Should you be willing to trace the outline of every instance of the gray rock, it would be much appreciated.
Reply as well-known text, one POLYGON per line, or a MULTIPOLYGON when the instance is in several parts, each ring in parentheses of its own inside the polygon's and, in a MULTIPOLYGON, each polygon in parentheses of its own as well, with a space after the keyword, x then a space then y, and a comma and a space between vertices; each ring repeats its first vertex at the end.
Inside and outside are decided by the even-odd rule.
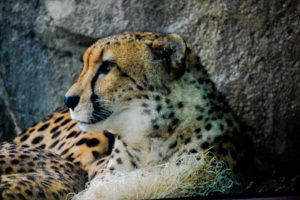
MULTIPOLYGON (((299 11, 300 5, 296 0, 278 1, 253 1, 249 0, 241 1, 207 1, 167 1, 155 0, 149 1, 127 0, 98 1, 58 0, 50 0, 36 1, 0 1, 0 10, 1 33, 0 37, 1 53, 0 74, 3 78, 3 85, 9 97, 9 101, 19 127, 24 129, 62 105, 62 98, 81 70, 81 57, 85 49, 97 39, 110 35, 127 31, 135 31, 174 32, 182 36, 198 54, 215 82, 219 90, 225 94, 230 105, 240 120, 249 128, 246 132, 254 143, 255 152, 262 161, 268 160, 267 165, 276 165, 281 162, 283 166, 291 166, 293 172, 299 173, 299 166, 293 164, 300 160, 299 150, 300 106, 299 26, 300 19, 299 11)), ((2 140, 6 138, 2 134, 7 135, 11 133, 3 121, 9 121, 9 115, 0 114, 2 140)), ((6 113, 4 104, 0 99, 1 111, 6 113)), ((281 171, 291 171, 284 167, 281 171)))
POLYGON ((6 106, 4 102, 4 99, 2 98, 2 94, 0 94, 0 128, 0 135, 1 141, 4 140, 9 140, 13 139, 16 134, 15 127, 10 115, 9 114, 9 110, 6 106))

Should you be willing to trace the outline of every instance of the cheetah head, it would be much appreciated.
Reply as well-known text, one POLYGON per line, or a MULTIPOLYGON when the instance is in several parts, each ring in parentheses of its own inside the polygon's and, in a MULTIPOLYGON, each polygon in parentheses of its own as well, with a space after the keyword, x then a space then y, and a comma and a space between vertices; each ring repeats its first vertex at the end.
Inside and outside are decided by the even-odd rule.
POLYGON ((144 33, 139 32, 135 33, 127 33, 106 38, 100 40, 87 49, 83 57, 84 63, 83 69, 78 79, 69 90, 65 97, 65 104, 70 108, 71 116, 73 119, 79 122, 79 126, 85 131, 92 131, 106 129, 112 132, 129 132, 132 137, 136 137, 143 132, 147 132, 153 125, 153 121, 157 120, 155 113, 150 114, 153 109, 151 103, 156 98, 160 98, 170 93, 170 89, 169 84, 179 79, 185 72, 186 45, 183 39, 176 34, 144 33))

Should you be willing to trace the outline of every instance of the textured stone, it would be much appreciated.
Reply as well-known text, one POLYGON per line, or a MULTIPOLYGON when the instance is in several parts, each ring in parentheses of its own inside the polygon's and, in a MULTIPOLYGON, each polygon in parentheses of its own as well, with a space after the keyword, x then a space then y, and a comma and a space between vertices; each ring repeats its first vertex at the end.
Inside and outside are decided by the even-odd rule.
POLYGON ((0 141, 5 140, 10 140, 14 138, 16 134, 14 124, 9 114, 9 111, 6 106, 2 97, 1 91, 0 93, 0 141))
MULTIPOLYGON (((0 1, 0 7, 1 37, 0 35, 1 53, 0 73, 4 79, 3 83, 19 125, 23 129, 50 113, 57 107, 61 105, 63 96, 81 70, 81 56, 85 49, 98 38, 126 31, 141 31, 174 32, 182 36, 198 54, 214 80, 219 90, 225 94, 229 103, 240 120, 249 128, 246 132, 254 143, 255 153, 270 166, 292 166, 292 170, 282 167, 273 167, 277 173, 278 169, 282 168, 281 172, 290 171, 292 177, 299 172, 299 165, 294 165, 300 158, 299 132, 300 128, 300 104, 299 27, 300 20, 299 13, 300 5, 296 0, 278 1, 263 0, 259 1, 223 1, 219 0, 211 1, 167 1, 155 0, 149 1, 127 0, 89 0, 85 1, 71 0, 51 0, 37 1, 0 1)), ((0 120, 5 121, 5 114, 0 120)), ((1 109, 5 108, 1 102, 1 109)))

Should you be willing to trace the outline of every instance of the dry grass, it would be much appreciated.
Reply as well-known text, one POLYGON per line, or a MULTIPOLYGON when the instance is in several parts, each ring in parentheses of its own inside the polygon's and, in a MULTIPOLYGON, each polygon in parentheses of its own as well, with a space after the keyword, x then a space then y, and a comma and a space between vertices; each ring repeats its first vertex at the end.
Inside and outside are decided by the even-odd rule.
POLYGON ((197 195, 206 196, 216 194, 226 194, 238 191, 239 185, 235 180, 231 170, 224 167, 224 163, 212 158, 205 152, 200 154, 182 157, 181 159, 161 165, 145 169, 140 169, 130 172, 124 173, 118 171, 115 175, 109 174, 103 177, 103 179, 95 179, 87 184, 87 189, 76 195, 74 199, 128 199, 151 199, 177 197, 195 196, 197 195))

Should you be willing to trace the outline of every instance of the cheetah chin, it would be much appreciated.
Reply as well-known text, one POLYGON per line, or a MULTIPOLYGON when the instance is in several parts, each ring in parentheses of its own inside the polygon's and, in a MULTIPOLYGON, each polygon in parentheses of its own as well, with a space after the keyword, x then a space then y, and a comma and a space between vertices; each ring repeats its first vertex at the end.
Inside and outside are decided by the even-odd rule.
POLYGON ((120 111, 113 112, 108 118, 103 120, 96 123, 90 123, 78 122, 79 128, 86 132, 96 132, 100 130, 106 130, 113 134, 123 132, 123 137, 130 138, 131 141, 134 142, 142 141, 145 136, 152 130, 151 121, 153 121, 153 117, 149 116, 150 115, 145 115, 143 108, 137 105, 133 105, 128 108, 124 109, 120 111))

